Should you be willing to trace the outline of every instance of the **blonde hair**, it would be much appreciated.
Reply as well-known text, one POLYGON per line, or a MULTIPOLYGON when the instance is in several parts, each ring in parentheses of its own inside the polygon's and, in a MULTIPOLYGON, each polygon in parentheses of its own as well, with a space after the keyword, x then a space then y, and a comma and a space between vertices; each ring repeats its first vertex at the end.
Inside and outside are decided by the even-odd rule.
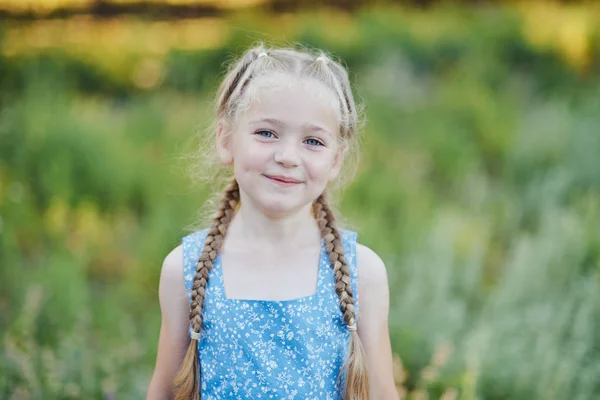
MULTIPOLYGON (((261 44, 248 49, 237 62, 232 64, 217 92, 216 113, 216 122, 232 126, 249 103, 248 88, 251 82, 259 77, 275 73, 284 73, 296 78, 308 77, 316 79, 332 90, 339 102, 340 119, 339 138, 348 148, 351 153, 356 143, 358 128, 360 122, 359 113, 352 94, 347 72, 345 68, 322 52, 316 53, 291 49, 267 49, 261 44)), ((191 293, 190 322, 193 332, 183 363, 175 379, 177 400, 200 399, 200 367, 197 347, 202 325, 202 312, 209 273, 220 249, 231 221, 240 202, 239 186, 234 178, 229 182, 219 202, 216 213, 212 221, 197 265, 191 293)), ((348 355, 344 365, 346 375, 345 400, 368 400, 369 386, 364 349, 356 329, 355 299, 350 282, 351 274, 345 257, 340 233, 336 226, 334 214, 327 200, 327 196, 324 192, 313 202, 313 213, 325 242, 329 260, 335 276, 335 287, 344 321, 350 332, 348 355)), ((216 181, 219 172, 206 171, 207 161, 215 148, 210 145, 210 152, 201 155, 203 166, 196 166, 196 171, 203 171, 202 179, 209 177, 216 181)), ((214 134, 210 134, 209 143, 214 143, 214 134)))

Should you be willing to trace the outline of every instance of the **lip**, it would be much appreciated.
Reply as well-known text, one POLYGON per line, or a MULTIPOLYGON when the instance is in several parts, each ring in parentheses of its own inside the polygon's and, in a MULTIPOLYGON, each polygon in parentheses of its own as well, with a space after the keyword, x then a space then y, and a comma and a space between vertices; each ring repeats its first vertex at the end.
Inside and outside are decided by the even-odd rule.
POLYGON ((296 179, 290 177, 282 176, 277 176, 263 175, 266 177, 275 182, 279 184, 288 185, 294 185, 302 183, 302 182, 296 179))

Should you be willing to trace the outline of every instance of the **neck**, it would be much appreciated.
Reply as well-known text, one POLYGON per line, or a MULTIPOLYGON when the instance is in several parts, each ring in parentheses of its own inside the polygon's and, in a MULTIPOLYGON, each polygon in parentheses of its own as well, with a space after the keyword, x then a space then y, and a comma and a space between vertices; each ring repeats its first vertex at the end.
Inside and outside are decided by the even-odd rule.
POLYGON ((240 206, 228 229, 227 238, 228 242, 236 248, 243 248, 248 247, 264 249, 274 248, 279 250, 303 247, 320 240, 320 232, 312 211, 312 203, 296 211, 282 215, 269 215, 252 206, 251 202, 242 200, 240 206))

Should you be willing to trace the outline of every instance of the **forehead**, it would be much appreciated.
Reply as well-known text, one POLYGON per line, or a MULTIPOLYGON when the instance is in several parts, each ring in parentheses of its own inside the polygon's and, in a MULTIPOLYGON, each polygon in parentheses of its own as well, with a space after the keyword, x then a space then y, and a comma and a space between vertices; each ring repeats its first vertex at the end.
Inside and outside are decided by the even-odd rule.
POLYGON ((339 130, 340 120, 339 100, 332 89, 316 79, 308 77, 295 77, 285 74, 276 74, 263 77, 258 77, 250 83, 246 97, 247 104, 239 122, 259 118, 275 118, 292 125, 302 125, 308 123, 312 123, 324 125, 333 133, 337 134, 339 130))

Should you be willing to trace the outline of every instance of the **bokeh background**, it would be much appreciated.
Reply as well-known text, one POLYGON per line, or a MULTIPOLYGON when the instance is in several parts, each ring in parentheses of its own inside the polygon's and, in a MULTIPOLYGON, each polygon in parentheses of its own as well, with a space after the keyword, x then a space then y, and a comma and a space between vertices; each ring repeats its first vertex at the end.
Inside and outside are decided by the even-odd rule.
POLYGON ((441 2, 217 0, 0 0, 0 399, 143 399, 154 365, 160 319, 157 291, 161 261, 188 231, 205 199, 222 188, 191 185, 186 173, 197 144, 194 135, 211 121, 212 99, 226 63, 259 39, 275 45, 300 44, 333 52, 348 64, 357 95, 366 106, 367 121, 361 146, 362 160, 357 175, 338 205, 363 242, 378 252, 388 266, 391 293, 390 327, 398 391, 410 399, 503 399, 583 400, 600 398, 600 7, 597 2, 441 2))

